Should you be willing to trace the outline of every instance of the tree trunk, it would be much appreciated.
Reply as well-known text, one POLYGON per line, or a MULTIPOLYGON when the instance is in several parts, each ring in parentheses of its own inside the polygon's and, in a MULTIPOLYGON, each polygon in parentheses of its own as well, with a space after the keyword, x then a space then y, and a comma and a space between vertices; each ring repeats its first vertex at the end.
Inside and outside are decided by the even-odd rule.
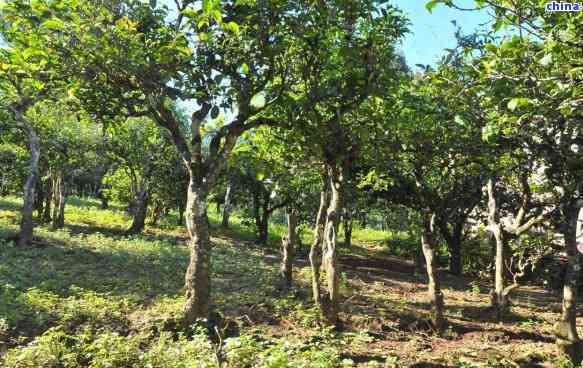
MULTIPOLYGON (((35 204, 34 206, 37 213, 37 217, 40 223, 44 222, 43 221, 44 209, 45 197, 44 199, 45 193, 45 189, 43 184, 42 179, 38 180, 36 188, 35 199, 35 204)), ((41 175, 39 172, 39 176, 41 175)))
POLYGON ((323 176, 322 185, 320 195, 320 206, 316 217, 314 231, 314 238, 310 250, 309 256, 312 275, 312 289, 314 301, 315 304, 320 311, 323 311, 323 304, 322 300, 320 272, 322 263, 322 252, 325 226, 326 224, 326 211, 329 205, 329 185, 327 176, 323 176))
POLYGON ((185 315, 185 321, 187 326, 200 319, 208 319, 210 311, 210 292, 211 286, 210 271, 211 245, 207 213, 207 193, 199 188, 193 177, 193 173, 190 173, 190 179, 187 196, 187 200, 185 212, 186 225, 190 238, 190 245, 191 251, 190 260, 185 277, 186 302, 184 311, 185 315))
POLYGON ((229 225, 229 221, 231 209, 231 196, 232 186, 230 182, 227 187, 224 199, 224 203, 222 217, 222 221, 221 226, 226 229, 228 229, 229 225))
POLYGON ((98 192, 97 196, 100 201, 100 208, 105 210, 109 208, 109 201, 105 194, 104 194, 102 189, 100 188, 98 191, 98 192))
POLYGON ((452 224, 452 228, 450 231, 448 216, 439 216, 437 221, 441 233, 448 246, 449 256, 449 270, 451 274, 458 276, 462 274, 461 240, 463 231, 463 227, 465 223, 465 218, 459 218, 452 224))
POLYGON ((326 277, 326 287, 324 303, 324 315, 328 323, 333 326, 338 325, 339 291, 339 270, 337 258, 337 236, 342 208, 344 191, 344 182, 342 174, 338 168, 330 166, 329 171, 330 179, 331 197, 327 212, 324 234, 324 243, 323 264, 326 277))
POLYGON ((269 207, 270 203, 270 197, 271 193, 266 190, 262 190, 262 193, 256 193, 254 196, 254 212, 255 222, 257 233, 257 243, 260 245, 266 245, 268 237, 268 224, 270 213, 269 207))
POLYGON ((501 319, 506 312, 508 307, 508 303, 506 295, 504 292, 505 278, 505 266, 506 256, 505 251, 506 247, 503 230, 500 222, 498 206, 495 189, 496 180, 492 178, 487 182, 488 202, 488 229, 492 235, 495 243, 495 264, 494 289, 491 294, 491 303, 496 312, 497 319, 501 319))
POLYGON ((297 214, 295 209, 289 206, 286 210, 286 215, 288 227, 288 231, 282 240, 282 260, 280 273, 282 278, 283 286, 288 289, 292 287, 293 262, 295 254, 295 250, 298 242, 297 223, 297 214))
POLYGON ((572 203, 565 212, 566 222, 562 231, 564 237, 568 262, 564 281, 563 292, 562 313, 560 319, 555 325, 556 343, 560 352, 567 355, 573 362, 578 364, 582 359, 581 343, 579 339, 576 327, 576 318, 577 308, 576 304, 578 284, 581 265, 581 256, 578 251, 577 246, 577 241, 581 234, 581 228, 577 218, 582 216, 581 209, 572 203))
POLYGON ((352 237, 353 223, 351 215, 348 209, 345 209, 343 219, 344 241, 344 245, 349 248, 352 244, 352 237))
POLYGON ((34 224, 33 219, 33 213, 35 194, 35 187, 38 179, 39 169, 38 167, 40 155, 40 140, 33 127, 26 123, 23 124, 27 131, 28 141, 31 156, 29 163, 29 173, 23 188, 23 201, 22 216, 20 226, 20 232, 18 238, 18 246, 26 246, 31 244, 33 237, 34 224))
POLYGON ((145 178, 142 178, 140 182, 139 188, 136 194, 133 209, 133 219, 131 227, 127 231, 128 234, 137 234, 142 232, 145 226, 145 222, 147 213, 148 201, 148 196, 147 183, 145 178))
POLYGON ((44 223, 47 223, 51 221, 51 212, 53 199, 53 195, 52 180, 48 180, 43 199, 45 202, 41 221, 44 223))
POLYGON ((177 225, 183 225, 184 223, 184 218, 185 206, 183 203, 179 203, 178 208, 178 216, 177 225))
POLYGON ((152 213, 152 218, 150 223, 152 226, 156 226, 158 222, 164 211, 163 204, 159 201, 155 201, 155 205, 153 210, 152 213))
POLYGON ((424 211, 423 215, 423 229, 421 241, 422 249, 425 258, 427 277, 428 275, 428 294, 432 310, 432 321, 436 330, 440 332, 443 330, 445 323, 443 315, 443 295, 441 291, 436 260, 436 255, 434 233, 434 229, 435 215, 428 211, 424 211))
POLYGON ((53 182, 52 186, 53 190, 53 203, 52 226, 53 229, 59 229, 64 227, 64 217, 65 201, 66 197, 65 192, 65 183, 63 173, 58 172, 53 178, 53 182))

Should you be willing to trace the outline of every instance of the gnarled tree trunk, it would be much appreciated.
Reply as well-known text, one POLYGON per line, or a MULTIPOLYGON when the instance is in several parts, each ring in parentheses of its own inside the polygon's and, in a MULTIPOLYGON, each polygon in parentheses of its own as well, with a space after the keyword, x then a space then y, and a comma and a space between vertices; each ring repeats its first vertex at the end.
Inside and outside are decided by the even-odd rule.
MULTIPOLYGON (((29 245, 32 241, 34 228, 33 215, 35 195, 35 187, 38 179, 39 171, 38 167, 40 156, 40 140, 34 128, 29 123, 22 123, 22 126, 26 129, 30 152, 29 171, 28 176, 23 188, 23 201, 22 216, 20 226, 20 232, 18 238, 18 246, 24 246, 29 245)), ((23 121, 22 114, 17 116, 17 120, 23 121)))
POLYGON ((323 311, 322 297, 321 292, 321 278, 322 252, 325 226, 326 224, 326 212, 329 205, 330 198, 329 191, 329 185, 327 176, 323 176, 322 185, 320 195, 320 203, 318 212, 316 217, 314 231, 314 238, 311 245, 309 257, 312 274, 312 289, 314 301, 319 310, 323 311))
POLYGON ((344 188, 344 182, 342 174, 338 168, 331 166, 329 169, 331 196, 329 205, 327 211, 326 225, 324 231, 324 243, 323 264, 326 277, 326 286, 324 304, 324 314, 327 321, 330 325, 336 326, 339 322, 338 318, 339 300, 339 271, 337 249, 337 236, 340 220, 343 202, 344 188))
POLYGON ((210 261, 211 245, 207 213, 207 194, 195 181, 191 172, 188 190, 185 214, 186 225, 190 238, 190 243, 191 253, 190 260, 185 277, 186 301, 184 311, 186 324, 190 325, 198 319, 205 319, 209 317, 210 309, 210 292, 211 288, 210 269, 210 261))
POLYGON ((53 191, 52 195, 53 201, 52 228, 55 229, 59 229, 64 227, 64 213, 66 196, 65 193, 65 182, 64 178, 63 173, 59 172, 53 176, 52 181, 52 185, 53 191))
POLYGON ((576 320, 577 308, 576 304, 577 296, 577 291, 581 265, 581 256, 577 248, 577 240, 580 235, 581 226, 577 223, 580 216, 581 209, 574 204, 570 204, 564 211, 566 221, 561 232, 563 232, 568 261, 564 282, 563 290, 562 313, 560 319, 555 325, 556 342, 560 352, 566 354, 573 362, 578 364, 583 359, 582 349, 576 327, 576 320))
POLYGON ((506 257, 505 250, 506 246, 505 242, 504 233, 500 221, 499 212, 495 188, 496 183, 495 179, 490 178, 487 184, 488 200, 488 229, 495 243, 495 266, 494 289, 491 293, 491 303, 495 310, 498 319, 502 318, 508 307, 507 295, 504 291, 505 279, 505 265, 506 257))
POLYGON ((432 310, 432 321, 436 330, 440 332, 444 329, 445 321, 443 315, 443 295, 440 286, 436 256, 434 230, 435 215, 425 209, 422 214, 423 228, 421 242, 422 250, 425 258, 427 277, 428 275, 428 295, 432 310))
POLYGON ((282 240, 282 260, 280 272, 284 288, 291 288, 292 284, 293 266, 293 262, 295 254, 295 250, 298 243, 297 220, 297 215, 296 210, 292 207, 288 207, 286 210, 286 214, 288 229, 287 233, 282 240))
POLYGON ((147 182, 144 176, 140 181, 139 187, 137 191, 135 200, 133 208, 133 218, 131 227, 127 231, 128 234, 137 234, 143 231, 147 214, 148 200, 148 191, 147 182))

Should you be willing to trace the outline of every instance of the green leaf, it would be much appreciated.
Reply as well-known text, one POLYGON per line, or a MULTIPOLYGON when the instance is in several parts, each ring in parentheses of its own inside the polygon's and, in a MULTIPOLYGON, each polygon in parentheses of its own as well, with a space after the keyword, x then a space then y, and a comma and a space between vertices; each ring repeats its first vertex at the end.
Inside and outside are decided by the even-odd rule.
POLYGON ((150 6, 152 9, 156 8, 157 2, 157 0, 150 0, 150 6))
POLYGON ((236 35, 238 35, 240 33, 240 29, 237 23, 230 21, 231 22, 227 22, 224 26, 225 30, 226 30, 235 34, 236 35))
POLYGON ((249 70, 249 67, 247 63, 243 63, 241 67, 241 70, 243 74, 248 74, 249 70))
POLYGON ((553 59, 553 57, 551 53, 547 54, 542 58, 539 61, 539 63, 543 66, 547 66, 552 63, 553 59))
POLYGON ((441 0, 432 0, 427 3, 426 2, 425 8, 431 13, 433 9, 434 9, 437 4, 444 2, 441 0))
POLYGON ((507 106, 509 110, 514 111, 518 109, 519 108, 527 106, 531 103, 531 100, 527 98, 514 98, 509 101, 507 106))
POLYGON ((55 18, 51 18, 42 23, 41 27, 46 29, 53 30, 63 30, 65 27, 63 22, 59 19, 55 18))
POLYGON ((458 115, 456 115, 454 119, 455 123, 462 126, 466 126, 467 124, 465 120, 458 115))

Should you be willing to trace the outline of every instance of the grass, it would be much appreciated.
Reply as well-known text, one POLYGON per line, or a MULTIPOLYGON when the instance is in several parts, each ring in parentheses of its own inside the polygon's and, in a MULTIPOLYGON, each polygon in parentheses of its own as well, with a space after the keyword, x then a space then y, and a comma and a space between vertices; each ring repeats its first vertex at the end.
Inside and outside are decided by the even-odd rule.
MULTIPOLYGON (((13 368, 44 367, 282 367, 432 367, 499 367, 559 365, 551 336, 552 323, 557 316, 558 301, 537 288, 525 288, 508 320, 501 323, 494 322, 487 308, 487 288, 476 288, 473 280, 443 275, 443 284, 450 327, 444 336, 433 335, 422 326, 428 312, 423 279, 408 271, 408 265, 392 255, 402 254, 416 241, 401 233, 395 234, 368 229, 355 229, 353 247, 343 249, 341 284, 343 330, 336 333, 321 327, 310 297, 310 272, 305 259, 297 261, 294 275, 296 286, 289 294, 278 290, 279 257, 276 251, 286 227, 276 224, 270 226, 270 247, 262 248, 253 244, 254 234, 235 216, 229 230, 220 230, 216 214, 210 213, 214 245, 212 263, 213 303, 221 321, 216 330, 206 331, 194 326, 188 330, 180 327, 183 298, 183 277, 188 261, 188 249, 184 246, 185 232, 171 217, 138 236, 124 237, 122 230, 129 226, 130 218, 118 208, 103 211, 92 199, 70 199, 67 204, 65 229, 55 232, 42 225, 35 230, 42 246, 22 249, 0 240, 0 365, 13 368)), ((20 203, 19 198, 0 198, 0 237, 17 232, 20 203)), ((303 231, 303 244, 310 244, 311 232, 303 231)))

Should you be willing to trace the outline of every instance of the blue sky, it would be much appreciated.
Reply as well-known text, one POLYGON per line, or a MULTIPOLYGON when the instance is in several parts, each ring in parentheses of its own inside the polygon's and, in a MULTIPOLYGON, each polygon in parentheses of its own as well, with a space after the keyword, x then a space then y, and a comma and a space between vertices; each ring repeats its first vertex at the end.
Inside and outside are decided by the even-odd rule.
MULTIPOLYGON (((410 33, 404 41, 402 47, 408 64, 412 67, 416 64, 433 65, 444 54, 444 49, 454 47, 456 43, 454 35, 455 28, 451 21, 455 20, 465 33, 470 33, 484 23, 488 22, 490 18, 488 14, 482 11, 478 12, 460 11, 441 5, 436 6, 431 13, 424 7, 428 0, 391 0, 390 3, 403 10, 407 15, 411 23, 410 28, 410 33)), ((462 0, 455 3, 467 8, 472 8, 473 0, 462 0)))

